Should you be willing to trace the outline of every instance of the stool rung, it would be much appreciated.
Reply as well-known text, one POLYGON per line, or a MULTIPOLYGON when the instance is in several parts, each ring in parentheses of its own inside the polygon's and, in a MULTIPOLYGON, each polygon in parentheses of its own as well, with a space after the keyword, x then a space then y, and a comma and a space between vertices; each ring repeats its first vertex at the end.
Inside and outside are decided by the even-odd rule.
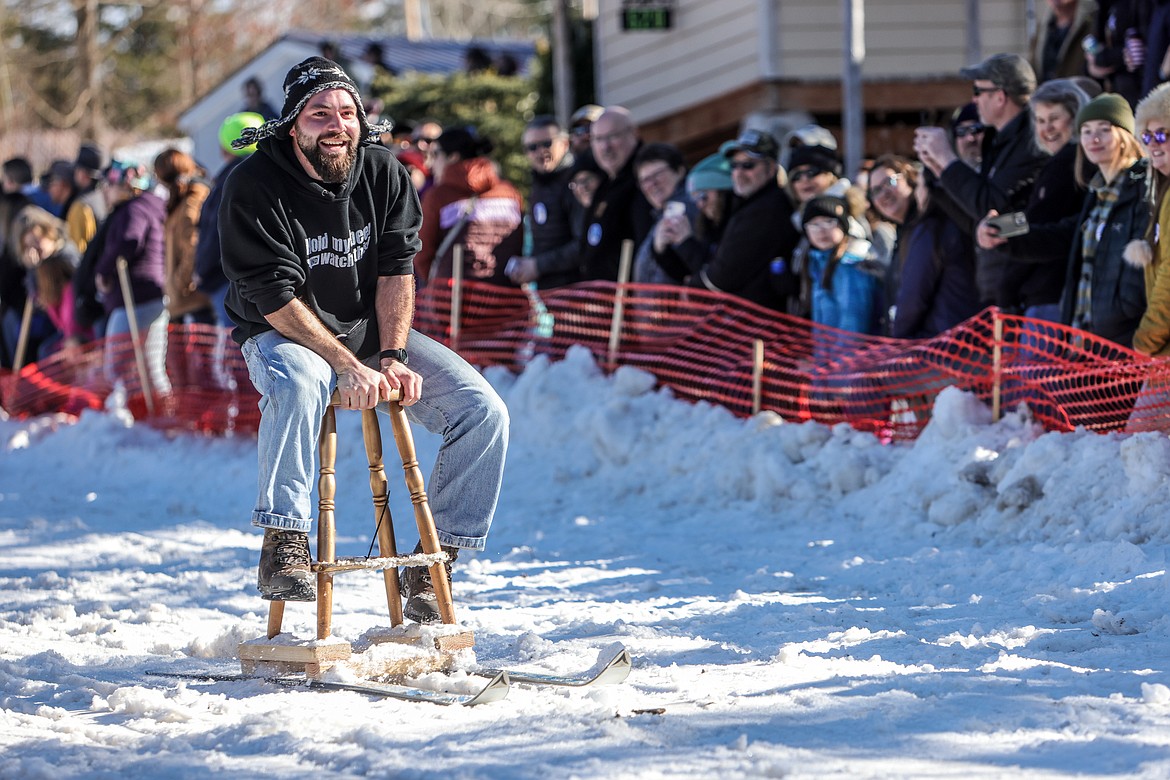
POLYGON ((312 562, 311 571, 332 573, 362 570, 383 570, 400 567, 428 567, 436 563, 446 561, 449 557, 447 553, 441 551, 433 554, 421 553, 401 556, 370 558, 340 558, 331 562, 312 562))

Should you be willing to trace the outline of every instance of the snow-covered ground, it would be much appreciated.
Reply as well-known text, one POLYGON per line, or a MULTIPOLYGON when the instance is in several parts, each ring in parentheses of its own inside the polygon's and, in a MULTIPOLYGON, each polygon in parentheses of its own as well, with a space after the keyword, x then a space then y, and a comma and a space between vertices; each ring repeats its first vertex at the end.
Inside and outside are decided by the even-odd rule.
MULTIPOLYGON (((282 689, 262 682, 195 684, 146 676, 148 668, 232 667, 236 644, 262 635, 267 606, 253 591, 260 535, 248 526, 255 471, 253 439, 170 438, 115 414, 85 414, 77 425, 53 427, 45 421, 0 423, 0 778, 398 777, 510 778, 947 777, 1170 777, 1170 622, 1166 617, 1170 441, 1165 435, 1044 434, 1018 412, 995 424, 976 399, 952 389, 941 394, 930 426, 914 445, 886 446, 844 427, 787 424, 767 415, 740 421, 719 408, 673 401, 647 374, 624 369, 607 379, 581 350, 559 364, 537 359, 522 376, 487 372, 512 409, 513 443, 502 501, 488 550, 457 563, 455 590, 460 619, 478 635, 476 651, 459 662, 558 673, 587 669, 620 642, 631 650, 636 665, 625 684, 578 691, 514 687, 506 701, 468 709, 373 699, 350 693, 282 689)), ((341 554, 365 554, 372 527, 358 414, 341 413, 338 510, 341 554)), ((338 579, 334 632, 354 642, 387 622, 379 576, 359 572, 338 579)), ((412 544, 409 504, 390 469, 400 547, 412 544)), ((296 635, 313 636, 311 605, 292 605, 284 622, 296 635)), ((458 671, 448 679, 422 678, 418 685, 468 691, 479 682, 458 671)), ((421 462, 432 460, 437 442, 416 429, 421 462)))

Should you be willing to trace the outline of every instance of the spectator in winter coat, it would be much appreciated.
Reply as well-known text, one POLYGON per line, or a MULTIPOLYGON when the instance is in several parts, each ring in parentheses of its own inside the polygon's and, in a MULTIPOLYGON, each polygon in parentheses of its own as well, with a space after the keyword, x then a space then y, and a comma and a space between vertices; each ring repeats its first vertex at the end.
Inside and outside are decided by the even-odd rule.
MULTIPOLYGON (((1033 226, 1025 237, 1005 239, 1009 242, 1055 240, 1074 229, 1061 301, 1060 321, 1131 348, 1134 333, 1146 309, 1145 285, 1142 271, 1126 263, 1122 256, 1131 241, 1144 237, 1149 220, 1148 185, 1148 165, 1133 134, 1134 116, 1123 96, 1105 92, 1087 103, 1078 113, 1075 123, 1079 137, 1076 164, 1078 182, 1089 190, 1079 213, 1051 226, 1033 226)), ((1006 240, 994 238, 996 245, 1006 240)))
POLYGON ((1146 31, 1146 43, 1145 62, 1143 68, 1143 86, 1140 94, 1148 95, 1156 86, 1170 78, 1170 0, 1155 0, 1146 31))
MULTIPOLYGON (((1133 349, 1153 357, 1170 357, 1170 196, 1170 84, 1163 84, 1157 87, 1137 105, 1135 127, 1150 163, 1154 195, 1153 216, 1143 238, 1134 240, 1124 251, 1125 261, 1143 272, 1147 305, 1133 338, 1133 349)), ((1170 389, 1163 380, 1151 378, 1145 382, 1137 399, 1126 430, 1166 430, 1169 424, 1166 413, 1166 404, 1170 402, 1170 389)))
MULTIPOLYGON (((1073 134, 1075 116, 1090 98, 1071 80, 1059 79, 1041 84, 1031 98, 1035 143, 1051 155, 1038 174, 1027 204, 1023 210, 1029 225, 1063 224, 1067 229, 1066 235, 1057 236, 1047 229, 1004 245, 1010 259, 1004 270, 998 304, 1003 311, 1050 321, 1059 321, 1067 259, 1076 230, 1074 225, 1062 221, 1079 213, 1086 193, 1075 179, 1076 140, 1073 134)), ((986 250, 996 245, 988 240, 998 232, 983 219, 977 229, 977 241, 986 250)), ((987 218, 995 217, 999 213, 992 209, 987 218)))
POLYGON ((896 304, 902 279, 902 263, 904 259, 908 234, 917 217, 916 188, 923 175, 919 167, 899 155, 883 155, 875 160, 867 178, 868 200, 875 212, 889 224, 894 225, 894 237, 891 250, 891 261, 884 274, 884 303, 886 308, 882 313, 882 334, 892 335, 896 304))
POLYGON ((792 222, 793 204, 777 182, 779 148, 774 138, 763 131, 748 130, 733 142, 724 145, 724 156, 729 160, 735 200, 728 223, 714 256, 699 269, 690 284, 719 292, 727 292, 776 311, 783 311, 787 299, 798 287, 797 279, 787 263, 800 237, 792 222))
POLYGON ((1153 217, 1143 237, 1126 248, 1125 260, 1143 271, 1147 301, 1147 306, 1134 335, 1133 344, 1135 350, 1154 357, 1170 356, 1170 196, 1170 84, 1161 84, 1138 104, 1135 125, 1150 163, 1154 194, 1153 217))
POLYGON ((26 269, 19 259, 19 252, 15 249, 16 239, 11 232, 18 212, 32 202, 22 191, 18 180, 23 161, 14 158, 4 162, 0 169, 0 365, 12 366, 21 325, 21 320, 26 301, 26 269))
MULTIPOLYGON (((977 172, 959 160, 942 128, 922 127, 916 129, 914 147, 920 159, 937 178, 939 191, 931 196, 973 240, 975 224, 992 209, 1005 213, 1021 210, 1027 202, 1036 176, 1049 155, 1033 145, 1028 99, 1036 87, 1035 76, 1030 65, 1018 54, 995 54, 976 66, 961 69, 961 75, 972 80, 975 99, 981 120, 986 127, 981 169, 977 172)), ((976 277, 981 301, 985 306, 997 303, 1007 256, 998 250, 981 250, 977 251, 976 277)))
POLYGON ((189 155, 176 149, 167 149, 155 158, 154 167, 156 177, 169 193, 165 226, 166 285, 165 291, 169 316, 173 321, 211 323, 217 320, 209 298, 196 288, 195 269, 199 218, 210 189, 202 178, 203 172, 189 155))
POLYGON ((195 253, 195 276, 197 289, 209 299, 218 324, 222 327, 232 327, 225 305, 228 284, 221 260, 219 220, 219 209, 227 178, 240 162, 255 151, 255 144, 234 150, 230 144, 247 128, 258 128, 265 122, 261 115, 250 112, 241 112, 227 117, 221 124, 219 131, 219 143, 224 164, 217 174, 200 212, 195 253))
POLYGON ((76 193, 66 212, 65 219, 68 226, 70 237, 80 252, 84 253, 88 245, 107 216, 107 207, 103 196, 96 188, 105 167, 105 157, 100 148, 93 144, 81 144, 73 168, 73 177, 76 193))
POLYGON ((165 270, 164 224, 166 219, 166 203, 152 192, 155 182, 145 167, 129 161, 113 161, 104 178, 109 214, 109 223, 102 252, 95 268, 96 283, 107 313, 105 374, 112 383, 123 379, 134 371, 134 358, 125 352, 116 336, 131 333, 128 309, 132 303, 138 331, 145 340, 150 382, 154 392, 165 394, 171 390, 165 369, 166 336, 169 319, 164 300, 165 270), (125 259, 132 302, 124 299, 118 268, 119 259, 125 259))
POLYGON ((649 233, 653 223, 650 205, 638 187, 633 162, 640 144, 635 127, 628 111, 621 107, 612 107, 605 110, 591 126, 591 148, 597 164, 607 176, 595 193, 585 217, 585 228, 580 265, 582 278, 586 280, 602 279, 617 280, 623 243, 630 239, 636 249, 649 233))
POLYGON ((512 286, 505 272, 508 259, 523 254, 523 199, 515 187, 500 178, 496 166, 488 156, 494 147, 490 140, 466 128, 445 130, 429 151, 428 163, 436 181, 422 200, 423 224, 420 235, 423 245, 414 262, 420 285, 425 286, 431 278, 451 278, 455 243, 465 245, 463 278, 508 286, 512 286))
POLYGON ((668 242, 661 251, 655 250, 655 260, 671 277, 689 284, 702 267, 714 257, 730 217, 733 193, 730 163, 725 155, 716 153, 705 158, 692 168, 686 179, 686 187, 689 199, 698 208, 692 219, 673 223, 668 242))
POLYGON ((579 280, 580 233, 575 228, 576 213, 582 209, 568 187, 574 158, 569 152, 568 137, 552 116, 541 116, 530 121, 522 136, 522 145, 531 168, 532 182, 526 219, 531 238, 531 254, 509 260, 508 275, 518 285, 534 281, 540 290, 569 284, 579 280))
POLYGON ((1098 3, 1099 9, 1096 16, 1094 33, 1098 46, 1094 51, 1086 52, 1086 62, 1089 75, 1101 82, 1106 90, 1123 96, 1132 108, 1142 96, 1147 47, 1146 38, 1153 8, 1150 0, 1114 0, 1098 3))
MULTIPOLYGON (((843 176, 843 164, 834 147, 806 143, 790 149, 787 190, 796 206, 792 218, 798 231, 802 230, 802 206, 814 197, 825 195, 844 198, 850 205, 849 235, 867 241, 870 247, 866 264, 873 272, 883 275, 890 262, 896 232, 887 223, 879 222, 872 224, 866 217, 865 191, 853 186, 849 179, 843 176)), ((787 303, 788 313, 807 318, 811 315, 811 291, 806 261, 810 241, 803 232, 789 260, 793 272, 802 282, 797 296, 793 296, 787 303)))
POLYGON ((974 281, 975 268, 974 247, 969 239, 943 211, 930 203, 930 190, 924 177, 919 177, 914 189, 915 205, 913 220, 899 248, 901 275, 894 311, 892 335, 897 338, 930 338, 976 315, 981 309, 974 281))
POLYGON ((818 196, 805 203, 802 211, 804 232, 809 241, 808 270, 812 292, 812 320, 818 324, 855 333, 877 335, 881 298, 881 280, 861 267, 869 253, 869 242, 849 236, 850 206, 844 199, 831 196, 818 196))
POLYGON ((49 335, 40 342, 35 359, 42 360, 58 350, 71 350, 94 337, 92 330, 81 326, 75 321, 71 280, 79 261, 76 249, 68 239, 65 222, 34 206, 27 206, 17 217, 21 261, 32 275, 31 294, 39 311, 52 326, 49 335))
POLYGON ((640 283, 665 284, 682 283, 684 276, 676 276, 658 262, 658 257, 682 235, 683 225, 689 226, 698 210, 686 195, 686 167, 680 151, 671 144, 654 143, 642 146, 635 158, 634 166, 640 190, 650 204, 656 221, 651 232, 637 249, 632 276, 633 281, 640 283))
POLYGON ((1086 73, 1085 51, 1082 44, 1086 36, 1093 31, 1096 3, 1089 0, 1047 0, 1048 10, 1037 22, 1035 35, 1031 43, 1030 62, 1041 84, 1053 79, 1081 76, 1086 73))

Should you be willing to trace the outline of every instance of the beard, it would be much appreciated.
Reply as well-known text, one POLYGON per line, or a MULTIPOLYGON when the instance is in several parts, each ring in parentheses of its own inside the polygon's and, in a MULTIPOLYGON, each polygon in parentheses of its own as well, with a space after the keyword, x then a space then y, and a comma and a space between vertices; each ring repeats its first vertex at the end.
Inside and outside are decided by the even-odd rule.
POLYGON ((327 138, 319 137, 307 139, 300 135, 296 136, 296 143, 314 170, 324 183, 341 183, 346 181, 356 162, 357 139, 341 133, 327 138), (322 140, 346 140, 345 154, 337 155, 324 155, 319 144, 322 140))

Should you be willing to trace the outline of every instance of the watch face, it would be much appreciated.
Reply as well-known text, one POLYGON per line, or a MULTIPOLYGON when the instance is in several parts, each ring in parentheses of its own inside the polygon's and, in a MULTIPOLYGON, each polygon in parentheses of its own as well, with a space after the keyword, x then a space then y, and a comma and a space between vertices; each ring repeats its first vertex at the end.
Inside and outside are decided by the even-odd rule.
POLYGON ((400 349, 396 350, 392 349, 382 350, 379 354, 380 359, 393 359, 404 364, 408 363, 408 355, 406 349, 400 349))

